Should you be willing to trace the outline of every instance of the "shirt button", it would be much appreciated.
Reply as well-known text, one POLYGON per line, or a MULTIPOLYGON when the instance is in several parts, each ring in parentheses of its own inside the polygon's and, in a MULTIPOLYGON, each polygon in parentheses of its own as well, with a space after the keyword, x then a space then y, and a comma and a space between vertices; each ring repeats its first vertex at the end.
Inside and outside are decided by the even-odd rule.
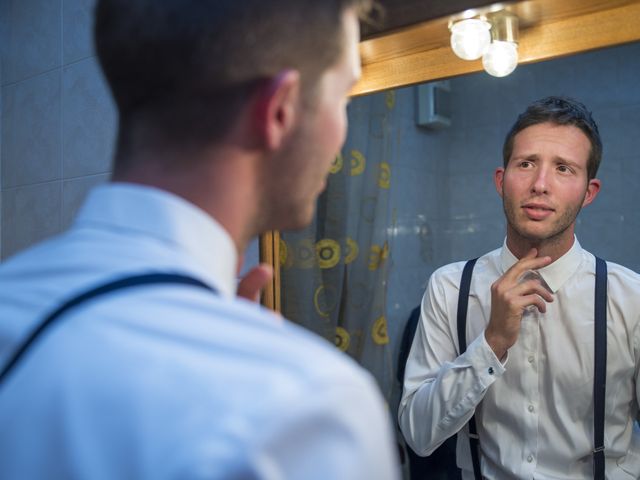
POLYGON ((528 407, 528 411, 531 412, 535 411, 534 410, 534 406, 533 405, 529 405, 528 407))
POLYGON ((494 373, 494 371, 493 367, 489 367, 488 369, 488 373, 491 375, 495 374, 494 373))
POLYGON ((527 458, 527 460, 529 463, 533 462, 533 456, 531 455, 530 454, 527 458))
POLYGON ((528 359, 529 363, 533 363, 535 359, 533 355, 529 356, 528 359))

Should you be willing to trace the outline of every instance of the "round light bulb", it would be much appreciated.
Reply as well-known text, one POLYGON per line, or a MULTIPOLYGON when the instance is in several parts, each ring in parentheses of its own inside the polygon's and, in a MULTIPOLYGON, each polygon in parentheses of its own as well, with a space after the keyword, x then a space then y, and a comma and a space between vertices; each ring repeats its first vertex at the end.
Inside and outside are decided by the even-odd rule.
POLYGON ((491 75, 497 77, 503 77, 513 72, 518 64, 518 55, 517 44, 505 41, 493 41, 484 55, 482 60, 485 71, 491 75))
POLYGON ((490 23, 484 20, 476 19, 465 19, 457 22, 451 26, 451 46, 455 54, 459 57, 465 60, 475 60, 481 57, 485 52, 491 42, 490 23))

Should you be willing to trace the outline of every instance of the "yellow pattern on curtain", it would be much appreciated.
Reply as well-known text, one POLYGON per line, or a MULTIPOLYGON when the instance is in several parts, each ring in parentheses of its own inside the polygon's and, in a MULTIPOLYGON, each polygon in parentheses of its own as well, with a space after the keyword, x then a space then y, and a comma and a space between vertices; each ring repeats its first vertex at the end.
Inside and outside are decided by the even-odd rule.
POLYGON ((297 232, 282 232, 280 248, 281 256, 282 309, 285 316, 335 343, 338 348, 350 355, 375 375, 383 392, 389 401, 394 380, 393 361, 387 328, 387 282, 390 265, 389 233, 392 220, 389 197, 393 182, 391 158, 398 139, 389 120, 395 106, 395 93, 391 90, 384 95, 361 97, 349 107, 350 130, 341 154, 334 160, 325 192, 319 197, 315 219, 307 229, 297 232))

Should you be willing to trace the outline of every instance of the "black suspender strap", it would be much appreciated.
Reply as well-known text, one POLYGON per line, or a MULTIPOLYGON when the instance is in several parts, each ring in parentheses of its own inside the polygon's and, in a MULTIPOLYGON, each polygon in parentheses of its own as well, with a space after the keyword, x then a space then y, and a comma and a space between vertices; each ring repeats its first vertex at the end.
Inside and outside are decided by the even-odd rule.
POLYGON ((7 377, 14 369, 30 348, 54 323, 62 314, 75 307, 90 300, 115 291, 144 285, 163 284, 179 284, 190 285, 206 289, 215 293, 214 288, 195 278, 181 274, 167 273, 148 273, 135 275, 109 282, 88 290, 67 301, 53 311, 35 328, 24 342, 18 347, 0 373, 0 386, 5 381, 7 377))
MULTIPOLYGON (((593 459, 595 480, 605 480, 604 435, 605 415, 606 373, 607 347, 607 268, 606 261, 596 257, 596 268, 594 314, 594 444, 593 459)), ((473 269, 477 258, 467 262, 463 270, 459 293, 457 313, 457 322, 459 349, 461 355, 466 349, 466 321, 468 305, 468 297, 473 269)), ((479 440, 474 415, 469 422, 470 446, 475 480, 482 480, 479 457, 479 440)))
POLYGON ((467 261, 463 270, 459 289, 459 293, 457 309, 457 327, 458 333, 459 353, 460 355, 465 352, 467 347, 466 340, 466 322, 468 306, 468 299, 472 275, 477 258, 467 261))
MULTIPOLYGON (((460 284, 457 311, 457 323, 459 350, 460 354, 464 353, 467 347, 466 338, 466 322, 468 306, 468 300, 473 269, 478 258, 467 261, 464 267, 460 284)), ((479 438, 476 427, 475 416, 472 416, 468 425, 469 430, 470 446, 474 475, 475 480, 482 480, 480 465, 479 450, 479 438)))
POLYGON ((595 364, 594 383, 594 449, 593 453, 594 473, 594 480, 604 480, 605 474, 604 441, 605 409, 606 377, 607 345, 607 268, 606 261, 596 257, 595 303, 594 340, 594 360, 595 364))

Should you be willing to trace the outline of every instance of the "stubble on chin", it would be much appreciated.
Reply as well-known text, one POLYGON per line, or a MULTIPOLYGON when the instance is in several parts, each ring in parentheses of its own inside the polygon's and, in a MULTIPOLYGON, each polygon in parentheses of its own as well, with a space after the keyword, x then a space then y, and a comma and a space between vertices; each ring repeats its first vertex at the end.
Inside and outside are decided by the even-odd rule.
POLYGON ((552 244, 560 241, 564 234, 574 223, 581 209, 580 206, 564 211, 559 218, 553 221, 549 227, 538 232, 533 231, 523 228, 520 224, 527 221, 521 211, 520 207, 515 207, 512 203, 508 202, 503 199, 503 210, 510 230, 522 240, 528 242, 532 247, 537 246, 543 243, 548 244, 552 244), (519 221, 519 215, 521 220, 519 221))

